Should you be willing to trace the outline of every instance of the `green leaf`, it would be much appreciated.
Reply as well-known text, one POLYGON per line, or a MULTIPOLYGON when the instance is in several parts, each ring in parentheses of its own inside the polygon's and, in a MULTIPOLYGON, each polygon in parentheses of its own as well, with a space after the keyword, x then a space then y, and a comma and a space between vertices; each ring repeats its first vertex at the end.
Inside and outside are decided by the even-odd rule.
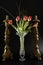
POLYGON ((24 25, 24 30, 29 26, 29 22, 26 21, 24 25))
POLYGON ((22 28, 24 26, 24 22, 26 21, 22 20, 22 28))
POLYGON ((29 33, 32 27, 31 24, 28 28, 28 31, 29 33))

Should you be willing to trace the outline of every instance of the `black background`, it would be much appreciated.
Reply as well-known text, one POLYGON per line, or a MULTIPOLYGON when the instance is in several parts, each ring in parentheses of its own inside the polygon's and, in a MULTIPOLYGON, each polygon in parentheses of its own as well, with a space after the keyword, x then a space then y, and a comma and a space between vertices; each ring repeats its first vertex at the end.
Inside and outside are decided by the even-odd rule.
MULTIPOLYGON (((2 56, 4 44, 4 39, 3 41, 4 37, 4 33, 5 29, 4 24, 2 21, 5 19, 5 15, 8 14, 10 19, 14 20, 15 18, 13 17, 17 17, 15 16, 19 15, 19 11, 18 12, 19 4, 20 4, 20 8, 21 12, 20 13, 22 12, 22 14, 26 15, 30 15, 34 18, 35 15, 37 15, 40 20, 39 27, 39 39, 40 37, 39 44, 41 53, 43 54, 43 4, 42 0, 21 0, 21 3, 20 2, 20 0, 0 0, 0 51, 2 56), (6 11, 7 8, 8 11, 6 11), (6 9, 3 9, 4 8, 6 9)), ((14 54, 14 57, 18 57, 19 55, 19 48, 20 44, 18 43, 20 43, 19 38, 20 37, 16 36, 16 31, 14 30, 13 29, 10 25, 9 29, 10 28, 11 35, 10 36, 10 43, 9 44, 11 48, 11 50, 14 54)), ((33 49, 33 47, 35 43, 33 42, 34 40, 32 33, 32 32, 28 34, 25 38, 25 48, 27 58, 29 54, 33 49)))

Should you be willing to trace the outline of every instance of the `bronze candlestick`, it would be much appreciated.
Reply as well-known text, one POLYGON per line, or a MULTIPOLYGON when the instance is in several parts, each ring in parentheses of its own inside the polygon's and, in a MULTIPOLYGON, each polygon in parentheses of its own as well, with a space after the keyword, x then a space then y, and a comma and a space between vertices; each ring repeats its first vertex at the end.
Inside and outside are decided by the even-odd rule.
POLYGON ((3 57, 2 61, 4 61, 9 58, 13 59, 13 54, 10 50, 9 43, 10 32, 8 26, 9 26, 7 22, 8 20, 8 15, 7 15, 5 20, 2 21, 5 23, 5 40, 4 38, 5 43, 4 52, 2 56, 3 57))
POLYGON ((42 60, 40 51, 39 46, 39 37, 38 28, 38 24, 40 21, 36 15, 34 20, 33 20, 35 23, 33 27, 34 27, 33 30, 35 42, 34 50, 34 54, 37 59, 38 57, 38 60, 41 60, 41 58, 42 60))

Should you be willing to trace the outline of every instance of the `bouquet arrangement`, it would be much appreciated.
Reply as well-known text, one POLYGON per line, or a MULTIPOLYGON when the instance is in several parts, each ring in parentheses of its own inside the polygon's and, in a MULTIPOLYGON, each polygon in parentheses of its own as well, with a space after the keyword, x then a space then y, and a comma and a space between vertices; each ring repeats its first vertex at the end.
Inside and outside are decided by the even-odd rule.
POLYGON ((18 35, 20 39, 20 60, 23 61, 25 60, 24 55, 25 57, 25 53, 24 44, 24 39, 25 37, 31 29, 32 28, 32 24, 30 24, 31 19, 32 21, 32 16, 28 16, 30 17, 26 16, 22 17, 24 18, 20 18, 20 16, 17 16, 15 20, 16 20, 16 25, 15 27, 12 23, 12 20, 8 20, 8 24, 10 24, 16 31, 16 35, 18 35))
POLYGON ((24 18, 20 18, 20 16, 17 16, 16 19, 16 25, 15 27, 12 23, 12 20, 8 20, 8 24, 9 24, 16 30, 17 34, 19 37, 24 36, 29 32, 32 27, 32 24, 30 24, 31 19, 32 21, 32 16, 28 16, 30 17, 26 16, 22 17, 24 18))

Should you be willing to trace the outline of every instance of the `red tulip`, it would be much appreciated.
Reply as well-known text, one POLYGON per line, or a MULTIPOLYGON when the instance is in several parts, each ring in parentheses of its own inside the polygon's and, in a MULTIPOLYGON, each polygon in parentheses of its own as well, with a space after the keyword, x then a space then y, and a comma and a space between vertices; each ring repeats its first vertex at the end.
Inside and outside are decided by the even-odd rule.
POLYGON ((36 23, 32 26, 36 28, 38 27, 38 23, 36 23))
POLYGON ((20 21, 20 16, 17 16, 16 18, 16 22, 20 21))
POLYGON ((8 20, 8 24, 12 24, 12 20, 8 20))
POLYGON ((29 20, 28 19, 28 16, 24 16, 23 19, 25 21, 29 20))
POLYGON ((28 19, 28 21, 31 21, 32 20, 32 16, 29 16, 28 19))

